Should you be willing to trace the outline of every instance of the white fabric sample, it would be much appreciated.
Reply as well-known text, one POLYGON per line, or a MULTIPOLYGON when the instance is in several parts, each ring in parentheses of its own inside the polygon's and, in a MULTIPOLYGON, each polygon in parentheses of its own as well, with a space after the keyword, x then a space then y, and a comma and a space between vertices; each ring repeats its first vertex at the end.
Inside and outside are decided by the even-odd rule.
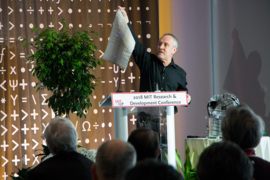
POLYGON ((123 69, 126 69, 128 64, 129 59, 134 49, 135 45, 135 41, 125 20, 120 10, 118 10, 115 18, 110 36, 108 46, 107 44, 106 50, 102 58, 103 59, 117 65, 123 69))

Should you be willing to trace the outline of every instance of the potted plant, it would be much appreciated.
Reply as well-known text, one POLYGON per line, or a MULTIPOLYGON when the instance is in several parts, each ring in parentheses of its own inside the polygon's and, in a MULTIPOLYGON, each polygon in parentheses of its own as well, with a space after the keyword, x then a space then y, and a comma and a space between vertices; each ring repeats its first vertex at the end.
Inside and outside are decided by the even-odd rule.
MULTIPOLYGON (((83 31, 81 32, 77 31, 73 34, 68 34, 68 28, 65 23, 64 18, 62 21, 63 28, 58 32, 53 28, 43 30, 34 38, 34 42, 28 44, 37 50, 35 53, 26 57, 27 63, 35 61, 36 65, 32 70, 33 76, 37 76, 40 82, 36 84, 37 91, 45 87, 54 94, 47 100, 48 106, 52 108, 56 115, 66 114, 67 118, 70 112, 76 112, 79 117, 85 116, 84 111, 91 106, 90 96, 97 85, 96 83, 98 79, 92 74, 97 65, 101 65, 102 63, 95 55, 97 47, 93 44, 94 40, 88 31, 83 31)), ((98 36, 97 32, 91 31, 92 34, 98 36)), ((31 30, 37 32, 39 28, 35 28, 31 30)), ((24 44, 24 48, 26 48, 26 44, 24 44)), ((25 40, 21 41, 24 43, 25 40)))
POLYGON ((198 179, 196 175, 196 170, 195 166, 194 169, 192 164, 194 156, 194 151, 190 157, 190 152, 189 147, 187 147, 185 152, 186 158, 184 165, 183 166, 181 158, 177 150, 175 148, 176 157, 176 161, 177 163, 176 168, 179 173, 180 171, 178 167, 178 164, 179 165, 183 174, 185 180, 196 180, 198 179))

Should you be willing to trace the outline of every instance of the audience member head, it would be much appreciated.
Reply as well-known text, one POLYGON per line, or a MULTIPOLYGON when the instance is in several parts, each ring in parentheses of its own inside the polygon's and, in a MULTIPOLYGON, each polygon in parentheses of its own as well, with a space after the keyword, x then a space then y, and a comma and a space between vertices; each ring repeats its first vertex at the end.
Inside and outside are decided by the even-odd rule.
POLYGON ((231 141, 237 144, 244 150, 252 148, 255 148, 259 143, 264 131, 264 122, 259 116, 255 114, 253 110, 251 109, 246 105, 240 105, 238 106, 229 108, 224 119, 223 118, 222 126, 222 130, 223 140, 227 141, 231 141))
POLYGON ((61 117, 57 117, 50 120, 49 124, 45 130, 44 135, 46 139, 47 145, 53 155, 59 154, 62 153, 66 153, 74 151, 76 151, 77 147, 77 143, 78 137, 76 130, 72 122, 69 120, 65 118, 61 117))
POLYGON ((147 159, 143 161, 137 163, 137 165, 126 174, 125 180, 171 180, 184 180, 183 176, 174 169, 173 167, 163 163, 155 161, 154 159, 147 159))
POLYGON ((197 167, 197 175, 200 180, 217 180, 215 179, 222 180, 252 180, 253 174, 253 165, 246 154, 244 152, 237 144, 230 142, 226 141, 224 142, 220 142, 212 144, 212 145, 204 150, 199 159, 197 167))
POLYGON ((139 128, 133 131, 132 131, 128 139, 128 142, 132 144, 134 147, 136 151, 137 155, 137 161, 139 161, 143 160, 147 158, 157 158, 160 152, 159 149, 159 138, 157 133, 150 129, 144 128, 139 128))
POLYGON ((120 140, 114 139, 115 140, 108 141, 104 143, 98 148, 96 158, 96 162, 92 167, 92 174, 93 180, 98 180, 96 179, 103 180, 119 180, 123 179, 127 171, 135 166, 136 162, 136 152, 133 146, 130 144, 120 140))

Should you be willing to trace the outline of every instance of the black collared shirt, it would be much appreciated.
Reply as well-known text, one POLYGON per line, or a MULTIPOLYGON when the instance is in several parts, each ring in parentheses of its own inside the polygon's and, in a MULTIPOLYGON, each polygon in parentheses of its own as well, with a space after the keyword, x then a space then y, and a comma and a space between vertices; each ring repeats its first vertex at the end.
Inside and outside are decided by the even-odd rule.
POLYGON ((163 63, 158 59, 156 55, 148 53, 137 37, 132 29, 130 24, 128 23, 130 29, 136 43, 134 48, 133 55, 134 59, 140 70, 140 92, 154 92, 156 89, 156 82, 158 85, 159 90, 164 91, 189 91, 186 87, 187 84, 186 79, 186 72, 182 68, 175 64, 173 60, 168 66, 164 67, 163 63))

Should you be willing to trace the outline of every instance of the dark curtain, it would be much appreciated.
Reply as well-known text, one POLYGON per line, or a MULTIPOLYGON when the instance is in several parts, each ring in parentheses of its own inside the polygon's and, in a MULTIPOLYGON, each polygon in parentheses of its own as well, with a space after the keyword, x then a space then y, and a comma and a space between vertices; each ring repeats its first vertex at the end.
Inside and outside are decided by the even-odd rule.
MULTIPOLYGON (((31 33, 31 29, 36 28, 44 29, 53 27, 58 30, 61 28, 61 22, 63 17, 68 25, 74 28, 69 30, 71 34, 77 30, 97 31, 99 35, 95 43, 98 48, 96 55, 101 58, 106 48, 117 6, 121 6, 125 7, 134 30, 149 52, 155 53, 158 36, 158 0, 0 0, 0 51, 1 55, 0 66, 0 145, 1 143, 0 152, 0 171, 1 179, 6 179, 12 172, 17 172, 16 165, 18 168, 31 166, 35 166, 40 162, 40 158, 35 158, 38 149, 42 149, 41 145, 45 143, 41 137, 45 128, 54 114, 44 101, 52 94, 45 89, 37 92, 33 86, 38 82, 37 77, 32 77, 31 70, 35 64, 26 64, 24 58, 34 52, 34 49, 28 48, 24 49, 19 40, 25 39, 29 44, 36 33, 31 33), (25 164, 20 163, 21 158, 25 158, 25 164)), ((89 110, 85 118, 80 118, 73 114, 70 115, 70 119, 74 124, 77 130, 79 137, 79 144, 88 149, 97 149, 102 142, 114 138, 113 115, 113 108, 100 108, 98 103, 111 93, 118 89, 117 82, 121 81, 121 90, 125 92, 139 91, 140 72, 138 68, 131 57, 127 70, 120 72, 118 67, 104 60, 104 64, 96 69, 96 74, 100 79, 98 86, 93 94, 92 99, 93 105, 89 110), (122 75, 119 81, 119 72, 122 75)), ((129 130, 135 129, 135 125, 129 120, 129 130)))

